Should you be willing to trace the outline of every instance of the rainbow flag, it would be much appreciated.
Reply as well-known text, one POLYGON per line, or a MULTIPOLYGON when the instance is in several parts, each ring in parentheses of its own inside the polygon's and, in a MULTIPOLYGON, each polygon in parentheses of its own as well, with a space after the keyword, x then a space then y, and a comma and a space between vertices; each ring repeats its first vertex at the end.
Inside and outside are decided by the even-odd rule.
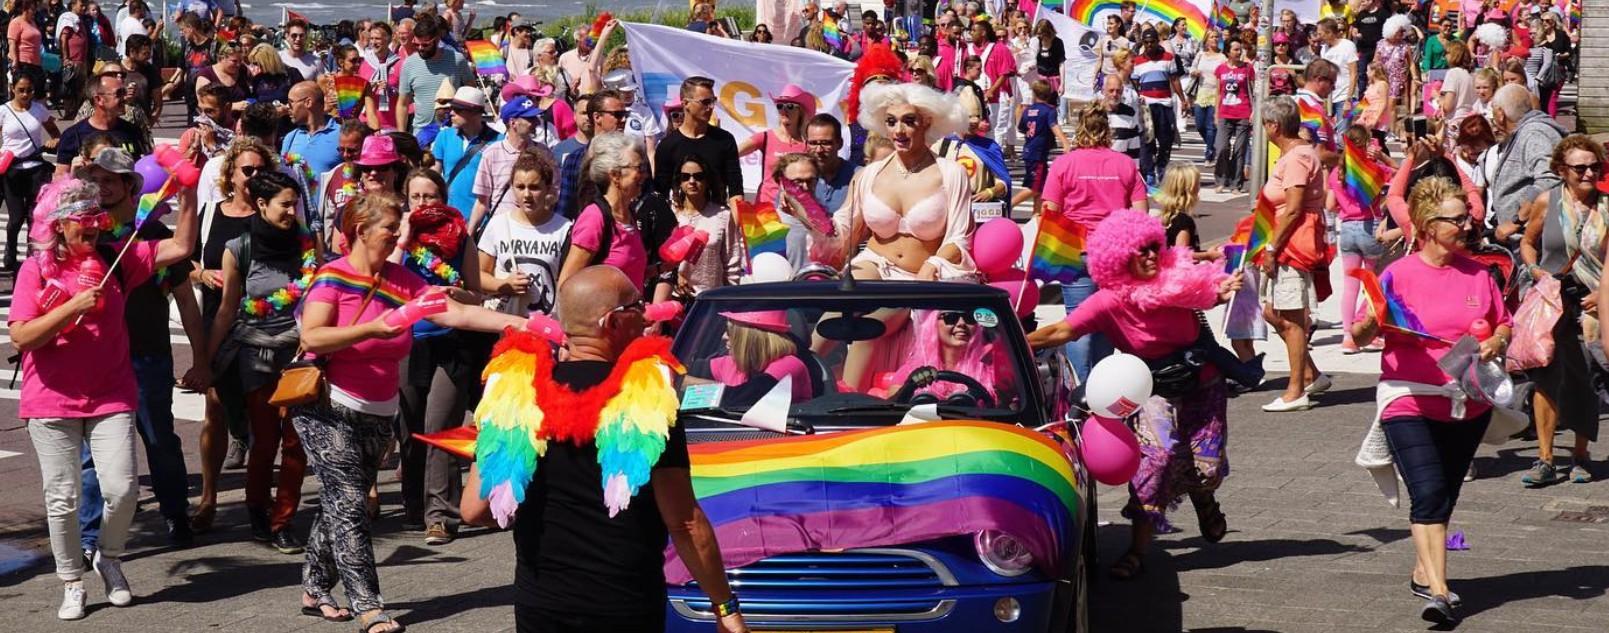
POLYGON ((1213 5, 1213 28, 1226 29, 1235 23, 1236 16, 1233 10, 1229 8, 1226 3, 1215 1, 1213 5))
POLYGON ((598 46, 604 28, 613 18, 610 12, 605 11, 599 14, 584 37, 590 49, 598 46))
POLYGON ((158 191, 141 196, 137 204, 133 227, 136 232, 150 219, 154 217, 160 217, 167 208, 162 203, 177 194, 181 188, 177 178, 169 177, 158 191))
POLYGON ((847 39, 842 31, 839 27, 837 21, 832 14, 824 12, 822 20, 822 35, 827 44, 838 50, 844 50, 847 45, 847 39))
MULTIPOLYGON (((1136 24, 1160 21, 1170 24, 1177 18, 1185 18, 1191 36, 1199 41, 1209 25, 1207 15, 1202 7, 1192 0, 1148 0, 1138 3, 1135 19, 1136 24)), ((1082 24, 1092 26, 1098 32, 1103 32, 1103 22, 1099 21, 1107 14, 1119 14, 1123 4, 1122 0, 1071 0, 1066 13, 1082 24)))
POLYGON ((486 40, 471 40, 466 43, 469 52, 474 64, 477 74, 481 76, 500 75, 508 76, 508 72, 502 54, 496 45, 486 40))
MULTIPOLYGON (((786 553, 895 545, 997 529, 1019 540, 1033 556, 1034 564, 1054 576, 1069 562, 1077 537, 1073 532, 1084 494, 1062 444, 1046 435, 1012 425, 972 421, 949 421, 769 440, 701 443, 689 446, 694 491, 717 536, 726 567, 733 568, 786 553)), ((692 578, 672 547, 666 546, 665 576, 668 583, 684 584, 692 578)))
POLYGON ((457 457, 473 461, 475 457, 475 450, 478 433, 478 428, 473 426, 460 426, 433 434, 413 434, 413 437, 443 450, 457 457))
POLYGON ((775 208, 768 204, 754 205, 745 201, 738 203, 736 211, 738 222, 748 249, 749 258, 768 252, 786 256, 786 244, 785 239, 789 229, 781 220, 775 208))
POLYGON ((1343 137, 1343 187, 1346 194, 1363 207, 1373 209, 1387 179, 1385 168, 1371 159, 1368 155, 1367 148, 1357 146, 1349 137, 1343 137))
POLYGON ((360 114, 362 107, 362 98, 367 84, 360 76, 336 76, 333 81, 337 99, 337 117, 343 119, 355 118, 360 114))
POLYGON ((1406 305, 1392 288, 1392 275, 1388 270, 1383 277, 1377 277, 1372 270, 1362 268, 1349 271, 1349 275, 1358 279, 1377 321, 1382 329, 1450 344, 1451 341, 1429 334, 1422 322, 1406 305))
POLYGON ((1031 278, 1064 283, 1070 282, 1086 270, 1084 256, 1087 233, 1086 228, 1061 213, 1046 213, 1041 215, 1040 223, 1029 261, 1029 274, 1031 278))
POLYGON ((1356 119, 1361 116, 1364 109, 1368 103, 1368 99, 1361 99, 1353 103, 1353 107, 1344 115, 1341 126, 1343 129, 1351 126, 1356 119))
POLYGON ((1311 102, 1307 99, 1296 98, 1302 128, 1308 130, 1315 140, 1328 139, 1328 145, 1333 149, 1335 145, 1335 138, 1334 128, 1329 116, 1320 105, 1311 102))
POLYGON ((1267 196, 1259 193, 1257 205, 1254 209, 1251 229, 1245 238, 1246 249, 1244 257, 1245 261, 1255 261, 1256 257, 1270 245, 1273 240, 1276 217, 1276 211, 1275 206, 1267 196))

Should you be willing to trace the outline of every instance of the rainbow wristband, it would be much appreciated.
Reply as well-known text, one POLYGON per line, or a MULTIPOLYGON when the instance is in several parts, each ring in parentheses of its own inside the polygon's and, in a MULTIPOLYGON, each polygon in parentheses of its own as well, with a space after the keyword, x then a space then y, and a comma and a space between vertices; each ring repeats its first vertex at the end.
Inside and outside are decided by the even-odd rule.
POLYGON ((740 613, 739 603, 738 599, 735 595, 727 601, 713 604, 714 613, 719 618, 723 618, 740 613))

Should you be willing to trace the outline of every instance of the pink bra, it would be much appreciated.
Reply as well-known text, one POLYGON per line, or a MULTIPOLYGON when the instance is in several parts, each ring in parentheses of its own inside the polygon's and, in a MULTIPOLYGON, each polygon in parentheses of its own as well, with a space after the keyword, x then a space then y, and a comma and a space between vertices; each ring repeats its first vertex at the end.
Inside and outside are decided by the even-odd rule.
POLYGON ((877 237, 887 239, 899 234, 910 235, 925 241, 935 240, 944 236, 947 221, 942 189, 916 203, 902 217, 868 189, 863 209, 863 217, 866 224, 877 237))

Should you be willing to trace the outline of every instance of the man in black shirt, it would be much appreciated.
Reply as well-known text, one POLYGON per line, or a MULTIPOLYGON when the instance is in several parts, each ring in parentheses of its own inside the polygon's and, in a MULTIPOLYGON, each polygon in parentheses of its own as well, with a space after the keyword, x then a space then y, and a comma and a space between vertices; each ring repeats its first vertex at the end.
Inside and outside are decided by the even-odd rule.
POLYGON ((1385 21, 1392 15, 1392 11, 1380 0, 1363 0, 1361 7, 1354 15, 1352 23, 1356 32, 1355 42, 1358 52, 1358 77, 1355 82, 1356 93, 1360 99, 1368 83, 1365 77, 1369 66, 1372 61, 1377 46, 1382 39, 1385 21))
POLYGON ((745 196, 736 142, 731 132, 709 125, 717 106, 713 79, 694 75, 682 81, 680 91, 684 112, 682 123, 669 131, 655 149, 653 174, 657 191, 668 192, 676 190, 672 179, 678 172, 679 163, 686 155, 696 155, 721 173, 721 179, 726 185, 725 198, 734 205, 745 196))
POLYGON ((132 156, 143 156, 151 153, 152 149, 144 139, 144 132, 136 126, 122 119, 126 103, 123 78, 115 75, 102 75, 97 78, 95 88, 91 96, 93 107, 90 116, 63 131, 58 144, 56 176, 68 174, 84 143, 90 136, 100 133, 110 136, 115 146, 125 150, 132 156))
MULTIPOLYGON (((718 631, 734 633, 747 630, 727 580, 713 529, 699 506, 692 489, 684 428, 675 426, 650 478, 627 507, 611 518, 604 500, 602 474, 595 442, 549 441, 515 519, 515 620, 519 633, 662 632, 665 627, 664 549, 667 537, 698 583, 725 615, 718 620, 718 631)), ((551 379, 575 392, 604 384, 624 348, 644 331, 641 295, 623 273, 610 266, 590 266, 573 275, 560 289, 559 314, 567 339, 568 359, 553 366, 551 379)), ((464 523, 495 526, 488 502, 481 497, 479 469, 472 468, 459 509, 464 523)))

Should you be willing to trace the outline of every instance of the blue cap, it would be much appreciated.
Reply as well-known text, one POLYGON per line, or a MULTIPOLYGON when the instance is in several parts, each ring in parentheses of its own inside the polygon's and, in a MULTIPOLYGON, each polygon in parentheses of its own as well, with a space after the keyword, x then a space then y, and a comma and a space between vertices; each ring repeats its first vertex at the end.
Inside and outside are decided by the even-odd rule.
POLYGON ((504 104, 500 111, 501 119, 506 122, 518 118, 537 118, 542 116, 542 111, 533 100, 526 96, 518 96, 504 104))

